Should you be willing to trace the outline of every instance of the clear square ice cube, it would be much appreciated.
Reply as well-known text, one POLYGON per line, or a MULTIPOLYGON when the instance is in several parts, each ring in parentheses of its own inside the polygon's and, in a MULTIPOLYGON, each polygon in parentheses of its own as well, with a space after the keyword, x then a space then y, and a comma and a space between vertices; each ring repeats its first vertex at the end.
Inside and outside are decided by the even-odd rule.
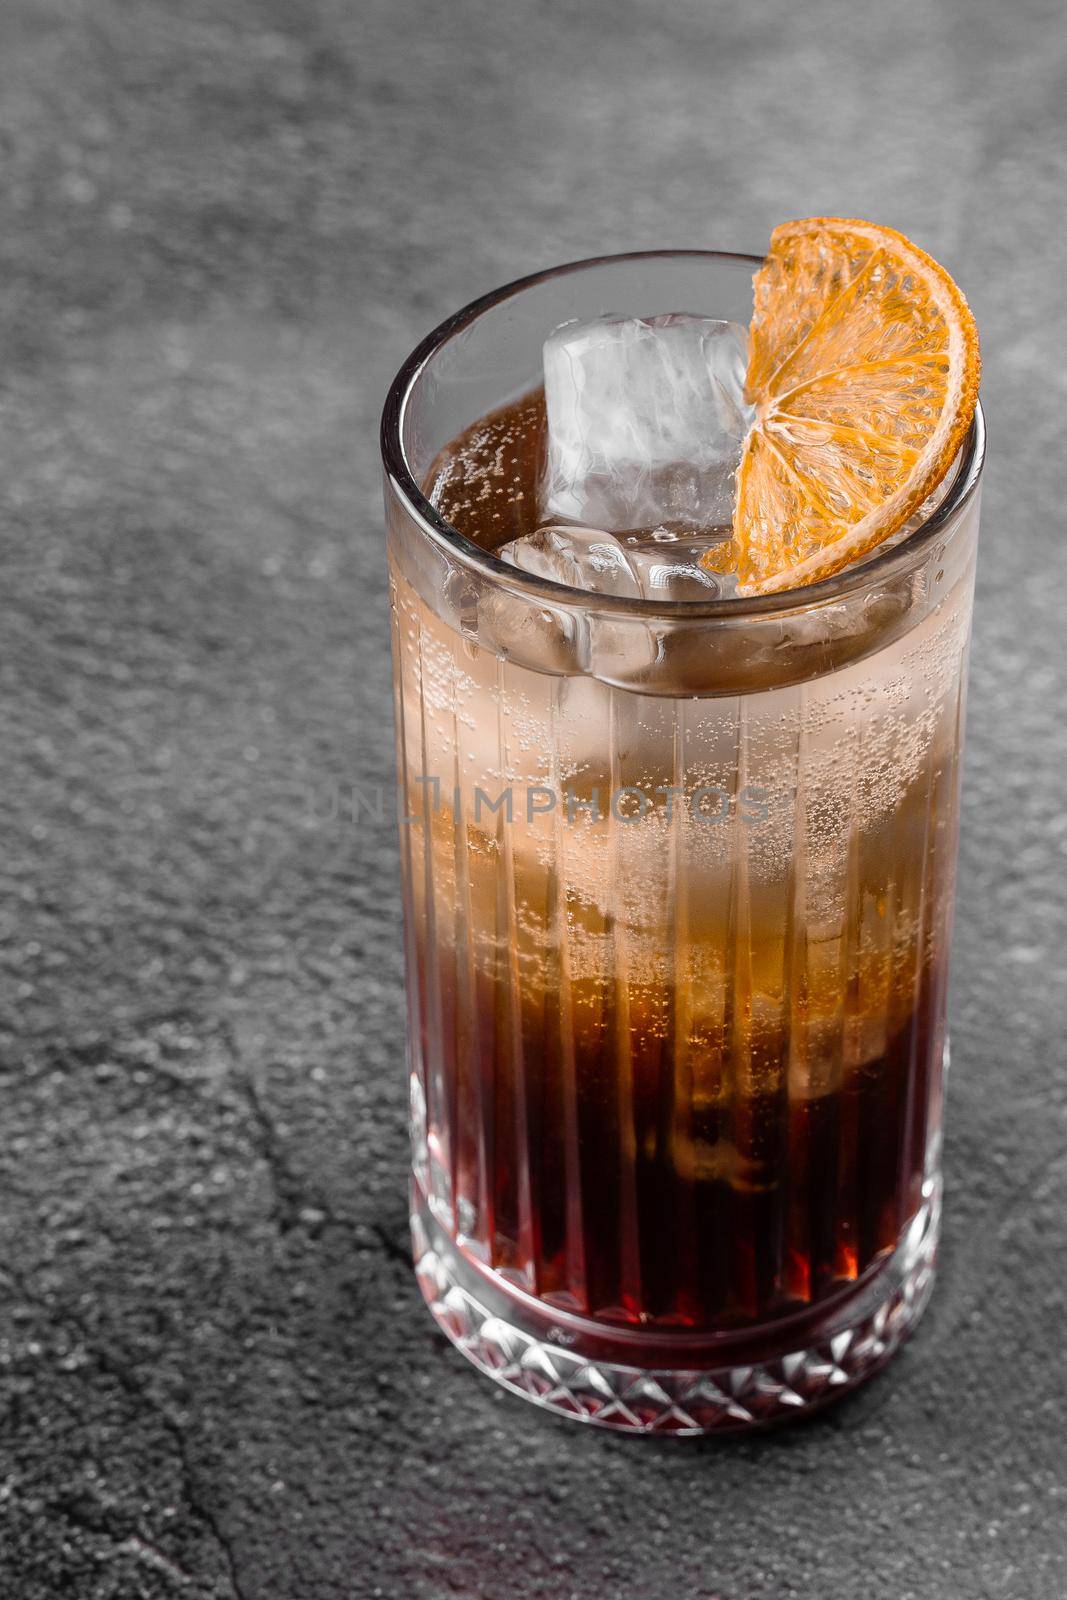
POLYGON ((545 342, 543 359, 548 432, 548 448, 544 513, 606 530, 649 529, 665 524, 698 529, 727 526, 732 519, 735 473, 743 439, 754 413, 743 394, 747 355, 747 333, 734 323, 673 312, 648 319, 606 315, 586 323, 563 324, 545 342))

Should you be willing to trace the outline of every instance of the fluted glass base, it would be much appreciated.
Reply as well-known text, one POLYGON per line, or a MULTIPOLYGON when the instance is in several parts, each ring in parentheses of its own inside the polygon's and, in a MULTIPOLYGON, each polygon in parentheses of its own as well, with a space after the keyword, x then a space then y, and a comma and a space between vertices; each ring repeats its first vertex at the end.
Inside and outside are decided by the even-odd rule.
POLYGON ((469 1261, 439 1225, 416 1187, 412 1221, 415 1273, 437 1324, 475 1366, 506 1388, 561 1416, 632 1433, 698 1434, 746 1430, 802 1417, 853 1388, 884 1365, 920 1318, 931 1291, 940 1221, 940 1179, 931 1176, 925 1185, 923 1202, 896 1251, 847 1291, 798 1316, 744 1332, 705 1336, 604 1326, 551 1308, 469 1261))

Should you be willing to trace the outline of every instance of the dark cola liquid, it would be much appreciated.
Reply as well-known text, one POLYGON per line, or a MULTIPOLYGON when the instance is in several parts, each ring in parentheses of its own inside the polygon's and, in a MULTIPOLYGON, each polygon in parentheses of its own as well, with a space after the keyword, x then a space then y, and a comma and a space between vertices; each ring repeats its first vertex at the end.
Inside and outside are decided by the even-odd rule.
MULTIPOLYGON (((562 1015, 555 992, 522 995, 517 1008, 507 976, 484 983, 480 1064, 468 1055, 460 996, 445 996, 443 1011, 464 1052, 440 1052, 440 1101, 431 1089, 426 1183, 475 1259, 501 1270, 511 1281, 565 1309, 612 1321, 723 1329, 799 1310, 854 1281, 894 1247, 920 1205, 928 1151, 940 1111, 940 992, 936 980, 882 1055, 844 1072, 840 1088, 817 1096, 791 1095, 785 1064, 770 1092, 724 1082, 714 1096, 701 1095, 678 1073, 668 1039, 642 1045, 631 1007, 625 1028, 617 1010, 604 1006, 595 1028, 575 1030, 562 1015), (522 1040, 518 1053, 512 1037, 516 1009, 521 1014, 522 1040)), ((717 1068, 729 1079, 731 1053, 717 1068)))

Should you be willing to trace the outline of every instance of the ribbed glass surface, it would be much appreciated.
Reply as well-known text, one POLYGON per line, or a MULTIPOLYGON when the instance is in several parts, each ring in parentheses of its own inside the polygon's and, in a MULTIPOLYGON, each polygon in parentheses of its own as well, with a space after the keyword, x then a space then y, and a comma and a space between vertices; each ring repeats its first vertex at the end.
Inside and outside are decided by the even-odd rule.
POLYGON ((444 621, 393 564, 393 616, 407 928, 415 1175, 435 1217, 466 1255, 552 1305, 607 1322, 703 1329, 741 1327, 803 1308, 848 1284, 894 1247, 915 1211, 938 1126, 971 570, 904 636, 859 661, 798 684, 717 698, 645 694, 582 675, 530 670, 444 621))

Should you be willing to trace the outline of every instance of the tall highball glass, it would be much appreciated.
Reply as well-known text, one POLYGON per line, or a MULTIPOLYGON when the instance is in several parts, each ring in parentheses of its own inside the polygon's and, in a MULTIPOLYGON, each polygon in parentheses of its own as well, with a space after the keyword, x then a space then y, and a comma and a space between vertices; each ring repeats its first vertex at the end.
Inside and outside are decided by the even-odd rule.
POLYGON ((543 339, 564 320, 610 311, 645 316, 679 309, 748 322, 755 259, 674 251, 601 259, 536 275, 476 302, 431 334, 397 375, 383 417, 405 907, 414 1243, 417 1277, 437 1323, 478 1369, 559 1414, 635 1432, 739 1429, 805 1413, 878 1369, 918 1320, 931 1287, 939 1221, 946 992, 956 854, 961 746, 983 442, 979 411, 942 502, 908 537, 859 566, 808 588, 767 597, 679 603, 617 599, 571 589, 508 566, 441 519, 422 491, 434 457, 476 419, 539 384, 543 339))

